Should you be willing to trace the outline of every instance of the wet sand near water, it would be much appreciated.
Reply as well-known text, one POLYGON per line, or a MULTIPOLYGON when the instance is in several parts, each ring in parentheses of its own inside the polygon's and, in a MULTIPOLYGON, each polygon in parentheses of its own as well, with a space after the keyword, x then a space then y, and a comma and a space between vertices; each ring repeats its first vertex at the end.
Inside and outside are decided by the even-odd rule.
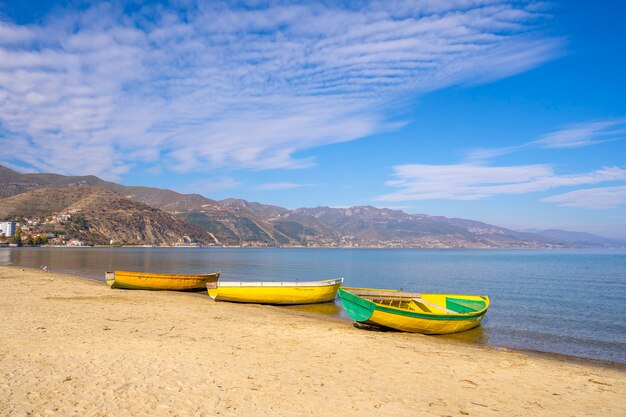
POLYGON ((62 274, 0 266, 0 416, 248 416, 259 415, 296 416, 306 415, 379 416, 417 415, 602 416, 626 415, 626 373, 622 367, 596 366, 412 334, 362 331, 342 321, 323 320, 279 307, 216 303, 203 294, 112 290, 104 283, 62 274))

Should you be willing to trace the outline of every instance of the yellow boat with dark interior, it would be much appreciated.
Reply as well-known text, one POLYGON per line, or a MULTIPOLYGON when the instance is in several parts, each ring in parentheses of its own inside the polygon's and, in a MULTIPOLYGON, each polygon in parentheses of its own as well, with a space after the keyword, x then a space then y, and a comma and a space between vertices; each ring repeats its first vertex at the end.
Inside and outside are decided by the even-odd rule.
POLYGON ((112 288, 121 289, 162 290, 187 291, 194 291, 205 290, 208 283, 215 282, 219 279, 220 272, 205 274, 165 274, 146 272, 118 271, 104 273, 106 281, 112 288))
POLYGON ((309 304, 328 302, 334 300, 338 289, 343 282, 343 278, 336 278, 327 280, 303 282, 225 282, 207 283, 208 294, 216 301, 225 301, 245 303, 284 305, 309 304))
POLYGON ((387 328, 403 331, 427 334, 447 334, 465 331, 477 327, 482 321, 489 306, 489 296, 446 294, 433 294, 364 288, 339 288, 339 296, 348 315, 357 322, 387 328))

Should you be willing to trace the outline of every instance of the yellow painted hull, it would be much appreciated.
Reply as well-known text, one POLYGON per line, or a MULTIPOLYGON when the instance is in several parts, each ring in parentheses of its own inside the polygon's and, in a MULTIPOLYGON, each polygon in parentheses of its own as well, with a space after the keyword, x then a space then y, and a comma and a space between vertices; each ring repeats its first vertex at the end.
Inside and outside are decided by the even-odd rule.
POLYGON ((209 274, 161 274, 140 272, 122 271, 106 272, 106 281, 112 288, 121 289, 161 290, 186 291, 192 291, 205 290, 208 283, 215 282, 219 279, 220 272, 209 274))
POLYGON ((450 334, 470 330, 480 325, 485 316, 482 315, 471 320, 460 321, 438 320, 401 316, 399 315, 376 310, 371 317, 366 323, 390 328, 401 331, 426 334, 450 334))
POLYGON ((214 300, 245 303, 284 305, 307 304, 321 303, 331 301, 335 299, 337 291, 344 279, 340 278, 331 280, 308 282, 224 282, 207 285, 208 293, 214 300))

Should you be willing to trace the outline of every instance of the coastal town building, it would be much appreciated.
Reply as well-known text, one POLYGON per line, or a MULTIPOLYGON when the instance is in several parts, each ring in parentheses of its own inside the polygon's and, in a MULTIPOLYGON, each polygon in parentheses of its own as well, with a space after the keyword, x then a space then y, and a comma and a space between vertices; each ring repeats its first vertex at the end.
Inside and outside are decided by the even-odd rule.
POLYGON ((1 234, 5 236, 12 236, 15 234, 16 230, 16 223, 14 222, 0 222, 0 234, 1 234))

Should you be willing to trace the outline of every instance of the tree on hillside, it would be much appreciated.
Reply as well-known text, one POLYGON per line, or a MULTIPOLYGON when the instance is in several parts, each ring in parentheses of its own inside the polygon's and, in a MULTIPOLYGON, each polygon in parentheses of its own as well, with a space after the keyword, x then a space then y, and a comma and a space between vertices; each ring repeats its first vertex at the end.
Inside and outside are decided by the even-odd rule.
POLYGON ((78 229, 79 230, 88 230, 89 228, 88 222, 86 220, 82 215, 77 215, 72 217, 72 221, 78 229))
POLYGON ((22 231, 21 227, 17 227, 12 239, 14 241, 11 243, 17 244, 17 246, 21 247, 22 245, 21 235, 22 231))
POLYGON ((35 246, 39 246, 43 244, 47 244, 48 240, 48 238, 44 235, 37 235, 37 236, 30 238, 26 240, 25 244, 35 246))

